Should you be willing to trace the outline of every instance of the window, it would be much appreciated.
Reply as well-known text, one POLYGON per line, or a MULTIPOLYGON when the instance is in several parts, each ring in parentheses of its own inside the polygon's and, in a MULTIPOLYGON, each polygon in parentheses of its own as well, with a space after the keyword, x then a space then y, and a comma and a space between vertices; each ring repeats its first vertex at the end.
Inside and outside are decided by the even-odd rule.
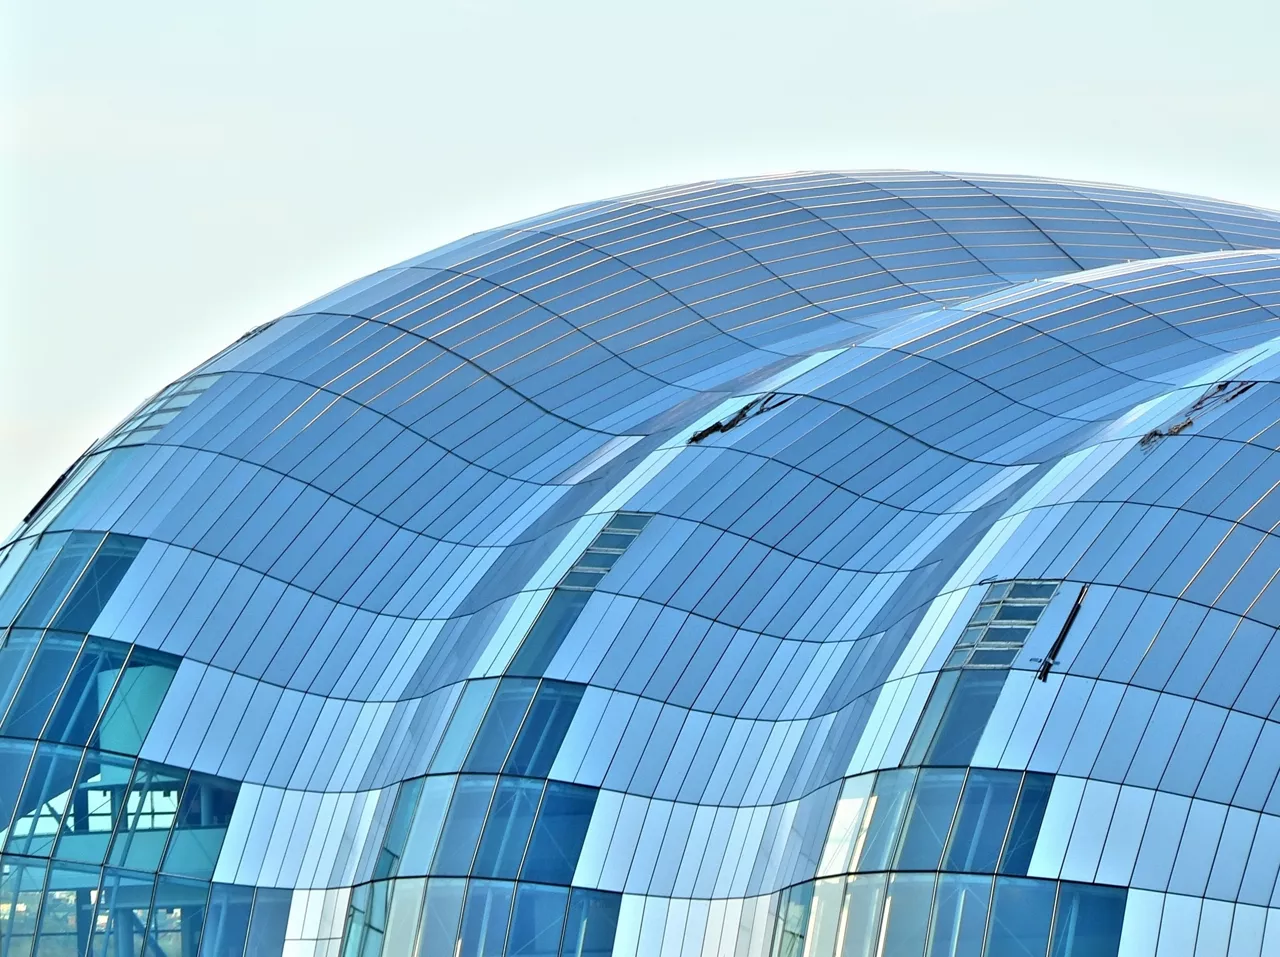
POLYGON ((569 892, 567 888, 521 883, 517 888, 507 948, 507 957, 557 957, 563 932, 569 892))
POLYGON ((499 780, 480 844, 473 870, 475 876, 514 879, 519 872, 543 790, 543 782, 539 780, 503 776, 499 780))
POLYGON ((136 445, 147 441, 208 389, 219 378, 219 374, 198 375, 174 383, 159 393, 132 415, 93 451, 102 451, 124 445, 136 445))
POLYGON ((572 881, 595 804, 598 791, 594 788, 557 782, 548 782, 520 876, 522 880, 551 883, 568 884, 572 881))
POLYGON ((1032 856, 1053 784, 1053 776, 1028 772, 1024 777, 1016 806, 1008 840, 999 867, 1000 873, 1025 876, 1032 856))
POLYGON ((436 875, 463 876, 469 873, 496 781, 494 776, 465 775, 459 777, 437 847, 431 873, 436 875))
POLYGON ((974 769, 969 772, 943 868, 949 871, 995 873, 1010 821, 1022 776, 1019 772, 974 769))
POLYGON ((1000 581, 990 586, 946 662, 944 668, 1009 668, 1032 629, 1039 620, 1050 599, 1056 594, 1060 581, 1000 581))
POLYGON ((1046 954, 1054 905, 1056 887, 1055 882, 1014 878, 997 878, 987 944, 987 957, 1023 957, 1046 954))
POLYGON ((1124 888, 1072 883, 1061 883, 1054 926, 1051 957, 1117 957, 1120 939, 1128 893, 1124 888))
MULTIPOLYGON (((1007 677, 1007 670, 964 670, 958 677, 923 759, 923 764, 963 766, 968 764, 971 760, 1007 677)), ((916 734, 927 733, 929 729, 921 727, 916 734)))
POLYGON ((965 771, 958 769, 925 769, 920 772, 910 805, 895 868, 899 870, 936 870, 949 834, 965 778, 965 771))

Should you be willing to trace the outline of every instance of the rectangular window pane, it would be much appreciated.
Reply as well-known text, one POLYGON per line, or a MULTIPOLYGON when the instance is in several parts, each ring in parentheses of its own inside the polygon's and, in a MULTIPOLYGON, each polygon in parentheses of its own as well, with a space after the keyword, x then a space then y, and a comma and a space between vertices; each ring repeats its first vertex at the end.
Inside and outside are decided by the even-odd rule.
POLYGON ((496 781, 495 776, 459 776, 436 852, 431 873, 435 875, 464 876, 470 872, 478 841, 496 781))
POLYGON ((566 888, 521 883, 517 889, 507 951, 508 957, 557 957, 563 932, 568 896, 566 888))
POLYGON ((591 591, 561 588, 554 589, 507 669, 510 674, 538 676, 543 673, 554 657, 560 646, 590 598, 591 591))
POLYGON ((102 749, 129 754, 137 754, 152 724, 179 664, 177 656, 134 646, 107 704, 97 735, 97 741, 102 749))
POLYGON ((1002 877, 997 879, 988 936, 986 957, 1046 957, 1056 889, 1055 882, 1002 877))
POLYGON ((805 942, 808 926, 813 894, 813 884, 809 882, 793 886, 782 892, 777 920, 776 944, 774 950, 778 957, 801 957, 805 950, 805 942))
POLYGON ((1052 957, 1114 957, 1118 954, 1127 896, 1125 888, 1069 883, 1061 885, 1054 924, 1052 957))
POLYGON ((536 821, 532 838, 521 872, 521 879, 549 883, 567 884, 571 882, 595 805, 598 789, 556 782, 549 782, 536 821))
POLYGON ((890 877, 885 902, 884 929, 880 957, 923 957, 932 902, 935 878, 934 874, 895 874, 890 877))
POLYGON ((419 937, 418 957, 456 957, 460 918, 463 904, 466 882, 461 879, 431 878, 428 885, 419 937))
POLYGON ((16 623, 20 627, 45 627, 61 606, 66 597, 78 580, 104 537, 101 533, 90 533, 76 532, 69 536, 19 614, 16 623))
POLYGON ((480 680, 467 682, 431 764, 431 772, 453 772, 460 769, 496 686, 496 680, 480 680))
POLYGON ((192 771, 184 788, 173 833, 166 851, 162 871, 207 880, 212 877, 221 847, 236 804, 240 787, 240 782, 192 771))
POLYGON ((400 860, 403 855, 410 827, 413 821, 424 779, 419 778, 405 782, 399 788, 384 842, 374 869, 374 879, 393 877, 398 873, 400 860))
POLYGON ((930 769, 920 771, 912 798, 896 866, 898 870, 936 870, 951 827, 965 777, 964 769, 930 769))
POLYGON ((611 957, 621 900, 621 894, 581 889, 573 889, 561 950, 562 957, 611 957))
POLYGON ((458 957, 488 957, 502 953, 507 930, 514 885, 507 882, 474 880, 469 883, 461 930, 461 945, 458 950, 458 957))
POLYGON ((419 875, 428 873, 443 823, 450 801, 455 779, 451 776, 432 776, 424 779, 412 823, 398 869, 399 873, 419 875))
POLYGON ((944 867, 950 871, 992 873, 996 870, 1022 776, 1016 772, 974 769, 969 772, 944 867))
POLYGON ((852 869, 862 871, 874 871, 887 870, 893 852, 897 844, 902 822, 916 774, 914 770, 897 770, 879 773, 869 806, 865 837, 860 837, 853 854, 852 869))
POLYGON ((0 596, 0 627, 11 624, 15 616, 43 576, 68 537, 67 533, 43 535, 33 550, 29 553, 0 596))
POLYGON ((966 670, 961 673, 925 760, 925 764, 962 766, 967 765, 972 758, 1008 674, 1007 670, 966 670))
POLYGON ((473 869, 475 876, 514 879, 518 874, 543 789, 542 780, 502 777, 499 781, 485 827, 473 869))
POLYGON ((109 697, 129 652, 129 645, 100 638, 89 638, 83 647, 50 718, 44 734, 46 739, 83 746, 87 744, 109 697))
POLYGON ((12 704, 0 728, 0 735, 27 738, 38 738, 67 679, 84 640, 83 636, 58 633, 45 633, 12 704))
POLYGON ((129 757, 87 751, 71 793, 71 805, 54 852, 58 859, 95 864, 103 864, 132 773, 135 760, 129 757))
POLYGON ((172 827, 176 820, 180 797, 187 773, 183 770, 140 760, 125 796, 116 835, 110 848, 109 863, 113 866, 153 872, 158 869, 172 827))
POLYGON ((537 679, 521 678, 503 678, 500 683, 477 733, 464 767, 468 771, 496 773, 502 769, 538 684, 537 679))
POLYGON ((983 876, 942 874, 939 878, 928 952, 929 957, 981 957, 993 879, 983 876))
POLYGON ((884 874, 856 876, 849 878, 846 886, 843 919, 842 938, 837 952, 840 957, 876 957, 881 934, 883 906, 887 879, 884 874))
POLYGON ((141 548, 144 539, 123 535, 109 534, 57 614, 52 627, 66 631, 88 632, 141 548))
POLYGON ((584 690, 583 685, 552 681, 543 681, 504 768, 504 773, 540 777, 544 777, 548 774, 575 714, 584 690))
POLYGON ((1029 866, 1053 784, 1053 776, 1028 772, 1024 777, 1006 847, 1004 851, 999 869, 1001 873, 1013 875, 1025 875, 1029 866))
POLYGON ((82 755, 80 749, 46 743, 39 746, 32 761, 26 781, 18 801, 15 818, 4 849, 6 853, 41 857, 49 855, 70 802, 70 793, 82 755))

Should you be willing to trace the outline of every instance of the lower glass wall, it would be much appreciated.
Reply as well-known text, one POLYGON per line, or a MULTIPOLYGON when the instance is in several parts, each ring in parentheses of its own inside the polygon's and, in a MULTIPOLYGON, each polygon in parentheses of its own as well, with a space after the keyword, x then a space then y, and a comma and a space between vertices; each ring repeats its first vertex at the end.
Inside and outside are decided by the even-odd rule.
POLYGON ((496 880, 449 878, 418 878, 377 881, 357 887, 353 892, 340 957, 546 957, 608 957, 612 952, 621 901, 621 894, 560 886, 496 880))
POLYGON ((1116 957, 1127 897, 1127 888, 1023 878, 969 874, 889 872, 829 878, 792 886, 779 895, 770 957, 1116 957))

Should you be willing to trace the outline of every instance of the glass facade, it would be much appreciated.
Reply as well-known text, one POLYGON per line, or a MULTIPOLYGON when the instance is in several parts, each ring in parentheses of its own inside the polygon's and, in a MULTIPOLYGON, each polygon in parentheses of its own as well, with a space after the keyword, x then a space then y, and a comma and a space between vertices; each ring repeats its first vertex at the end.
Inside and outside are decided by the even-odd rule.
POLYGON ((0 957, 1181 957, 1280 957, 1280 398, 1280 213, 1136 189, 1030 179, 892 172, 808 174, 695 184, 579 206, 471 237, 369 276, 256 329, 154 396, 69 467, 0 547, 0 957))

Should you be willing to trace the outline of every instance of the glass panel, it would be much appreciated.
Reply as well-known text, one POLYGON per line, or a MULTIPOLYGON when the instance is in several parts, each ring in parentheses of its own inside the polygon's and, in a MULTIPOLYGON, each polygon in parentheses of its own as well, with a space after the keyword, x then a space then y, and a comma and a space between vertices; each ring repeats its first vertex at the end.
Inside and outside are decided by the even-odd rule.
POLYGON ((16 624, 21 627, 45 627, 59 609, 66 597, 81 575, 104 536, 100 533, 89 533, 77 532, 70 535, 18 616, 16 624))
POLYGON ((897 841, 916 773, 912 770, 896 770, 879 773, 869 806, 868 820, 864 823, 865 835, 860 835, 852 856, 852 869, 863 871, 886 870, 897 841))
POLYGON ((426 886, 426 878, 399 880, 392 882, 392 896, 383 949, 386 954, 404 957, 413 953, 418 929, 426 886))
POLYGON ((1016 772, 975 769, 969 772, 945 863, 945 870, 990 873, 996 870, 1022 776, 1016 772))
POLYGON ((459 957, 488 957, 502 954, 507 930, 514 885, 506 882, 474 880, 469 883, 461 930, 461 943, 457 952, 459 957))
POLYGON ((460 879, 444 879, 432 878, 428 882, 422 925, 418 938, 419 942, 418 957, 455 957, 459 931, 459 921, 462 909, 466 882, 460 879))
POLYGON ((391 881, 375 881, 370 886, 364 916, 364 926, 360 944, 359 957, 381 957, 387 924, 391 881))
POLYGON ((986 957, 1042 957, 1046 956, 1056 888, 1055 882, 1001 877, 996 879, 994 900, 988 936, 986 957))
POLYGON ((882 874, 850 877, 846 884, 841 945, 839 951, 840 957, 876 957, 881 934, 883 905, 887 878, 882 874))
POLYGON ((484 877, 515 879, 518 874, 543 789, 542 780, 503 777, 499 780, 473 869, 474 874, 484 877))
POLYGON ((280 954, 283 949, 287 926, 288 915, 292 898, 292 891, 288 889, 260 888, 256 890, 246 949, 246 957, 255 957, 260 954, 280 954))
POLYGON ((240 786, 238 782, 192 771, 183 791, 175 827, 166 852, 162 869, 167 872, 207 880, 212 877, 219 853, 237 801, 240 786))
POLYGON ((405 782, 399 789, 384 843, 374 870, 374 879, 396 876, 400 862, 415 813, 424 779, 419 778, 405 782))
POLYGON ((19 793, 23 786, 34 748, 34 742, 0 739, 0 845, 2 845, 18 803, 19 793))
POLYGON ((580 889, 574 889, 572 893, 561 951, 562 957, 611 957, 621 899, 620 894, 580 889))
POLYGON ((875 781, 875 774, 867 774, 845 780, 832 820, 817 872, 820 875, 844 873, 848 871, 850 860, 855 844, 862 829, 864 814, 868 808, 871 791, 875 781))
MULTIPOLYGON (((200 957, 239 957, 243 953, 250 919, 253 891, 251 887, 220 884, 213 884, 210 896, 206 929, 200 948, 200 957)), ((359 893, 358 887, 353 895, 359 893)))
POLYGON ((436 852, 431 874, 464 876, 469 873, 496 780, 494 776, 460 776, 458 780, 436 852))
POLYGON ((557 957, 563 930, 568 897, 568 889, 532 884, 520 884, 517 888, 507 950, 508 957, 557 957))
POLYGON ((538 684, 536 679, 514 679, 508 678, 501 681, 473 743, 463 770, 497 773, 502 768, 538 684))
POLYGON ((774 952, 777 957, 799 957, 803 954, 813 893, 813 883, 805 883, 790 887, 782 892, 777 920, 778 928, 774 952))
POLYGON ((1125 888, 1069 883, 1064 882, 1060 886, 1053 936, 1052 957, 1114 957, 1118 954, 1127 896, 1125 888))
MULTIPOLYGON (((98 868, 72 864, 55 864, 51 867, 40 918, 40 938, 35 951, 41 956, 62 957, 76 957, 87 953, 89 938, 93 925, 94 899, 97 895, 100 873, 98 868)), ((4 920, 0 919, 0 938, 4 932, 4 920)), ((0 940, 0 953, 6 952, 0 940)))
POLYGON ((1053 783, 1053 776, 1028 772, 1024 778, 1016 807, 1007 845, 1001 860, 999 869, 1002 874, 1025 875, 1032 856, 1053 783))
POLYGON ((70 793, 82 755, 79 749, 59 745, 41 744, 37 750, 18 802, 15 818, 5 848, 6 852, 34 856, 49 856, 70 801, 70 793))
POLYGON ((21 686, 0 728, 0 735, 29 738, 39 738, 58 696, 67 680, 83 641, 83 637, 50 632, 45 634, 26 673, 21 686))
POLYGON ((991 877, 944 874, 939 877, 928 953, 929 957, 981 957, 992 885, 991 877))
POLYGON ((1006 670, 974 671, 962 671, 925 760, 925 764, 964 766, 971 760, 1008 674, 1006 670))
POLYGON ((149 921, 153 884, 152 879, 107 868, 104 874, 102 892, 97 902, 93 934, 90 941, 90 954, 94 957, 141 957, 146 928, 149 921))
POLYGON ((838 877, 815 881, 809 926, 806 936, 808 946, 804 957, 834 957, 844 895, 845 878, 838 877))
POLYGON ((542 777, 548 775, 583 694, 584 686, 559 682, 543 681, 505 766, 504 773, 542 777))
POLYGON ((883 940, 880 953, 881 957, 923 957, 933 895, 935 876, 931 874, 895 874, 890 877, 885 903, 883 940))
POLYGON ((171 828, 176 819, 180 796, 187 771, 140 760, 126 794, 120 822, 110 851, 109 864, 136 870, 153 872, 158 869, 171 828))
POLYGON ((497 684, 496 680, 469 681, 464 689, 431 765, 431 772, 451 772, 459 770, 469 749, 477 728, 497 684))
POLYGON ((555 588, 519 648, 507 670, 511 674, 538 676, 542 674, 551 662, 567 634, 590 598, 591 590, 555 588))
POLYGON ((133 769, 134 758, 87 751, 71 793, 71 806, 53 854, 59 859, 99 865, 103 863, 133 769))
POLYGON ((4 715, 17 693, 23 678, 39 644, 40 631, 14 629, 7 633, 0 644, 0 718, 4 715))
POLYGON ((53 628, 75 632, 88 632, 141 548, 144 539, 110 533, 54 619, 53 628))
POLYGON ((16 614, 27 599, 68 537, 66 533, 44 535, 28 556, 0 596, 0 627, 11 624, 16 614))
POLYGON ((903 762, 904 766, 914 766, 922 763, 929 747, 935 736, 938 727, 960 674, 958 671, 942 671, 939 676, 913 737, 903 762))
POLYGON ((209 884, 202 882, 162 876, 157 881, 146 948, 146 954, 169 957, 195 957, 204 923, 206 901, 209 893, 209 884))
POLYGON ((966 773, 959 769, 925 769, 920 772, 912 798, 896 866, 900 870, 936 870, 951 827, 966 773))
POLYGON ((88 743, 129 651, 129 645, 100 638, 89 638, 83 647, 50 718, 43 736, 47 739, 84 746, 88 743))
POLYGON ((399 863, 398 869, 401 874, 428 874, 452 793, 455 780, 452 776, 435 776, 423 779, 414 819, 406 841, 402 859, 399 863))
POLYGON ((354 888, 351 897, 343 937, 341 957, 359 957, 368 931, 368 914, 372 892, 371 884, 363 884, 354 888))
POLYGON ((96 737, 101 749, 137 755, 177 669, 180 659, 172 655, 134 646, 109 701, 96 737))
POLYGON ((46 868, 43 862, 37 864, 32 861, 5 857, 0 859, 0 906, 4 906, 7 916, 0 926, 0 952, 7 957, 27 957, 32 951, 46 868))
POLYGON ((595 804, 597 789, 557 782, 548 782, 521 873, 521 879, 547 883, 571 883, 595 804))

